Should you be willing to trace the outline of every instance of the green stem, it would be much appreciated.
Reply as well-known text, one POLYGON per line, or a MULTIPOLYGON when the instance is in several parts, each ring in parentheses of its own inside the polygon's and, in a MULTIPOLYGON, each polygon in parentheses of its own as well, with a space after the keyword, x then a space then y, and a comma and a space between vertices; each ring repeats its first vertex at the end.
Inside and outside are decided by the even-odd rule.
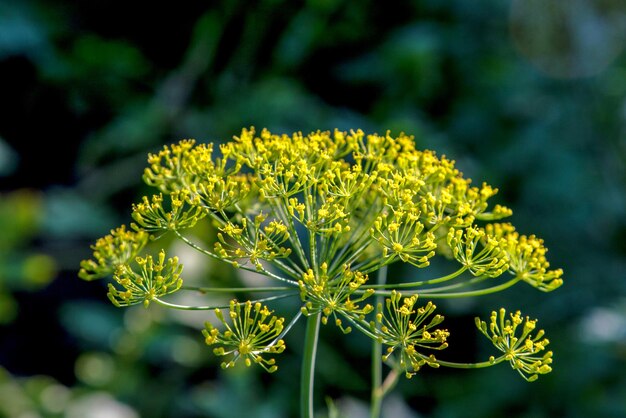
POLYGON ((457 277, 467 270, 467 267, 463 267, 448 275, 437 278, 431 279, 424 281, 410 282, 406 283, 386 284, 378 284, 370 286, 367 288, 378 289, 388 289, 405 288, 416 287, 420 286, 440 283, 451 280, 457 277))
POLYGON ((192 306, 180 305, 166 302, 158 298, 154 298, 153 301, 160 305, 170 308, 180 310, 207 310, 220 309, 224 309, 228 307, 228 305, 224 306, 192 306))
MULTIPOLYGON (((418 294, 424 298, 433 299, 444 299, 457 298, 481 296, 498 292, 506 289, 514 285, 522 279, 517 277, 516 277, 500 285, 472 291, 448 293, 432 293, 427 290, 421 291, 408 291, 402 293, 407 295, 418 294)), ((380 290, 375 293, 386 296, 390 296, 392 291, 380 290)), ((359 293, 358 289, 355 294, 359 293)))
MULTIPOLYGON (((371 403, 370 418, 379 418, 381 411, 383 394, 382 387, 382 343, 377 340, 379 339, 373 339, 372 348, 372 374, 371 397, 371 403)), ((377 285, 382 286, 385 284, 387 275, 387 266, 382 266, 378 272, 377 279, 377 285)), ((384 298, 380 295, 376 295, 375 300, 376 311, 375 314, 378 314, 384 298)))
POLYGON ((506 359, 504 355, 494 359, 493 361, 487 361, 476 363, 460 363, 450 362, 444 361, 437 359, 437 363, 442 366, 453 368, 462 369, 476 369, 489 367, 500 363, 506 359))
POLYGON ((468 280, 458 283, 440 287, 434 288, 430 288, 422 290, 420 294, 438 293, 442 293, 447 292, 451 290, 460 289, 465 287, 469 287, 488 280, 495 279, 488 276, 483 275, 481 276, 473 277, 472 279, 468 280))
POLYGON ((317 242, 316 233, 310 229, 309 234, 310 256, 312 265, 316 276, 316 278, 319 274, 319 265, 322 263, 318 263, 317 246, 317 242))
POLYGON ((478 290, 472 291, 449 293, 430 293, 422 292, 423 296, 429 299, 437 299, 469 297, 481 296, 494 293, 499 292, 508 288, 514 285, 521 280, 517 277, 516 277, 500 285, 478 290))
MULTIPOLYGON (((169 308, 180 310, 210 310, 217 309, 224 309, 229 308, 230 304, 226 305, 202 306, 195 306, 181 305, 167 302, 157 298, 151 299, 156 303, 169 308)), ((295 294, 283 294, 281 295, 272 296, 255 300, 251 300, 252 303, 261 302, 266 302, 280 299, 292 296, 295 296, 295 294)))
POLYGON ((296 292, 299 290, 294 287, 248 287, 226 288, 205 287, 187 286, 182 286, 179 290, 196 291, 202 293, 235 293, 242 292, 253 293, 281 291, 287 291, 296 292))
POLYGON ((313 398, 314 390, 314 380, 315 362, 319 331, 321 313, 313 314, 307 318, 307 322, 304 346, 301 381, 301 418, 314 418, 313 398))

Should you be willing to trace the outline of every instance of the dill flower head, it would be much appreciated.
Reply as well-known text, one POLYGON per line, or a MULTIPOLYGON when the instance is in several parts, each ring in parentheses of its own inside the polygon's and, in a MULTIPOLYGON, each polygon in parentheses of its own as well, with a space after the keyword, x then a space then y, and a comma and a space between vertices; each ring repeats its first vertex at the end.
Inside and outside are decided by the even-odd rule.
POLYGON ((509 267, 507 255, 504 249, 504 244, 499 238, 487 234, 484 229, 471 226, 464 229, 460 229, 450 228, 447 237, 447 242, 452 251, 454 258, 471 272, 475 276, 485 275, 491 277, 496 277, 502 275, 509 267))
POLYGON ((544 245, 544 241, 534 235, 527 236, 519 234, 511 224, 487 224, 486 229, 487 233, 495 236, 501 239, 502 243, 501 245, 506 254, 508 261, 508 269, 511 274, 521 279, 532 286, 543 291, 551 291, 556 289, 562 285, 563 281, 562 277, 563 273, 563 269, 550 269, 550 264, 547 259, 546 254, 548 250, 544 245))
MULTIPOLYGON (((280 285, 262 291, 278 289, 285 294, 240 303, 232 301, 228 309, 214 310, 221 327, 207 323, 204 333, 206 344, 214 346, 214 354, 227 357, 221 365, 229 368, 241 358, 246 365, 258 364, 270 372, 277 369, 273 356, 284 351, 283 338, 300 316, 320 316, 322 324, 333 323, 345 333, 355 329, 387 347, 382 359, 411 378, 423 365, 450 365, 426 351, 446 349, 449 332, 438 327, 443 320, 430 300, 418 306, 417 299, 478 296, 500 291, 522 281, 542 291, 553 291, 563 283, 562 270, 550 268, 543 240, 533 235, 520 235, 513 225, 499 220, 513 215, 510 209, 490 201, 499 191, 486 183, 475 185, 457 169, 454 161, 431 151, 417 149, 411 135, 365 134, 362 130, 282 134, 251 128, 218 147, 186 139, 149 155, 143 179, 158 191, 133 205, 131 230, 121 227, 95 242, 92 259, 81 262, 80 278, 88 280, 111 276, 108 296, 116 306, 154 303, 182 309, 208 309, 213 307, 181 307, 163 299, 179 290, 199 290, 183 286, 182 267, 175 256, 166 260, 163 249, 153 258, 147 243, 168 234, 207 256, 240 269, 255 272, 280 285), (394 262, 408 263, 419 270, 420 280, 370 284, 369 277, 394 262), (301 305, 288 325, 260 302, 300 294, 301 305), (428 277, 427 267, 437 255, 449 258, 452 271, 441 277, 428 277), (203 222, 210 235, 194 241, 188 231, 203 222), (376 295, 387 298, 382 305, 372 299, 376 295)), ((529 337, 535 323, 516 314, 505 320, 503 313, 488 326, 479 321, 480 332, 489 336, 508 362, 528 380, 550 371, 551 353, 537 357, 547 343, 541 332, 529 337)), ((232 291, 255 293, 255 288, 239 288, 232 291)))
POLYGON ((405 373, 407 378, 411 377, 425 364, 438 368, 438 364, 433 354, 427 355, 423 353, 423 349, 431 349, 440 350, 447 347, 447 339, 449 332, 444 329, 432 329, 443 322, 444 317, 440 315, 433 315, 436 307, 431 301, 422 306, 416 306, 418 296, 414 295, 403 298, 401 293, 394 290, 389 298, 385 299, 385 309, 379 308, 376 317, 376 323, 372 322, 371 327, 376 334, 379 341, 388 347, 382 360, 387 361, 398 350, 398 358, 394 360, 405 373))
POLYGON ((369 304, 362 306, 358 305, 374 293, 374 289, 368 289, 360 294, 355 293, 367 282, 368 277, 359 272, 352 272, 347 266, 334 277, 328 276, 328 265, 323 263, 317 274, 310 268, 299 282, 301 298, 305 303, 301 311, 306 315, 311 315, 318 312, 322 313, 321 322, 326 325, 329 316, 333 315, 336 325, 345 333, 349 333, 352 327, 344 327, 342 321, 337 315, 340 314, 349 318, 363 320, 365 316, 374 310, 373 306, 369 304))
POLYGON ((193 227, 197 221, 201 219, 205 216, 205 212, 198 206, 191 206, 185 205, 185 201, 189 199, 189 190, 181 190, 173 192, 168 195, 170 210, 164 209, 163 200, 163 194, 153 195, 151 199, 146 196, 143 197, 141 202, 132 206, 133 210, 132 217, 138 223, 133 225, 134 229, 153 233, 161 231, 176 230, 180 230, 193 227))
POLYGON ((509 362, 512 368, 517 371, 525 380, 532 381, 537 379, 539 375, 548 373, 552 370, 551 366, 553 353, 548 351, 541 355, 540 352, 544 351, 549 342, 543 330, 539 330, 533 337, 532 333, 535 329, 537 321, 522 317, 519 311, 506 317, 506 311, 503 307, 499 312, 492 312, 489 325, 477 318, 476 323, 479 330, 490 339, 494 346, 503 353, 503 359, 509 362))
POLYGON ((119 267, 112 277, 117 286, 110 283, 108 287, 108 297, 115 306, 127 306, 142 303, 147 307, 152 300, 177 291, 182 285, 181 275, 183 266, 179 264, 177 256, 166 260, 163 249, 155 262, 150 254, 145 257, 136 257, 135 265, 125 264, 119 267))
POLYGON ((225 329, 220 330, 209 322, 206 323, 203 332, 206 344, 210 346, 218 346, 213 349, 214 354, 220 356, 227 356, 228 360, 221 363, 223 368, 233 367, 239 359, 243 359, 245 365, 249 367, 253 364, 258 364, 270 373, 278 370, 274 358, 266 358, 271 354, 283 353, 285 346, 284 342, 280 337, 283 327, 284 319, 274 316, 270 310, 259 302, 255 303, 248 301, 242 304, 234 300, 230 302, 229 312, 227 316, 219 309, 215 309, 214 313, 225 329))
POLYGON ((93 251, 93 259, 82 261, 80 266, 79 277, 85 280, 92 280, 105 277, 110 276, 120 267, 124 265, 134 258, 144 248, 147 243, 149 238, 149 234, 142 230, 136 232, 127 230, 125 224, 111 231, 110 234, 98 239, 95 244, 91 247, 93 251))

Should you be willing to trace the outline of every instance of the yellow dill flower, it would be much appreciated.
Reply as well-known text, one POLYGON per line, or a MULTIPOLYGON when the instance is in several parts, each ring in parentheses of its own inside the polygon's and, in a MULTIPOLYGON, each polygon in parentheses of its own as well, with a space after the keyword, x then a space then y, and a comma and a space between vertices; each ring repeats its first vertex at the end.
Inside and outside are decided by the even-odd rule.
POLYGON ((490 339, 494 346, 504 354, 503 359, 510 362, 512 368, 517 371, 525 380, 532 381, 537 379, 539 374, 550 373, 553 353, 548 351, 542 355, 538 355, 549 344, 549 340, 544 337, 544 331, 540 330, 532 337, 532 333, 535 329, 537 321, 522 317, 519 310, 507 318, 505 309, 501 308, 499 312, 492 312, 489 326, 478 318, 476 318, 476 325, 483 334, 490 339), (518 336, 518 329, 521 331, 518 336))
POLYGON ((220 330, 210 323, 206 323, 203 332, 206 344, 210 346, 216 345, 212 352, 219 356, 226 356, 230 358, 220 364, 224 368, 233 367, 241 358, 248 367, 254 364, 258 364, 270 373, 278 370, 274 358, 266 358, 267 355, 282 353, 286 346, 280 336, 283 329, 284 319, 274 316, 268 308, 260 303, 246 302, 242 304, 233 299, 230 303, 230 308, 227 316, 219 309, 215 309, 214 313, 225 329, 220 330))
POLYGON ((507 255, 510 273, 526 282, 536 288, 543 291, 552 291, 559 287, 563 284, 562 273, 562 269, 550 269, 550 264, 546 257, 547 249, 544 245, 544 241, 534 235, 527 236, 519 234, 511 224, 487 224, 486 229, 487 233, 499 237, 503 238, 503 248, 507 255))
POLYGON ((145 257, 137 257, 135 261, 140 271, 136 271, 128 264, 119 267, 112 277, 118 286, 109 283, 108 297, 115 306, 128 306, 142 303, 147 307, 152 300, 177 291, 182 285, 181 275, 183 266, 179 264, 177 256, 166 260, 165 252, 161 250, 156 261, 149 255, 145 257))
POLYGON ((139 252, 144 248, 148 241, 149 237, 148 233, 142 230, 136 231, 127 230, 125 224, 113 230, 107 235, 97 240, 95 244, 91 247, 93 251, 93 259, 82 261, 80 266, 79 277, 85 280, 92 280, 112 275, 117 269, 136 257, 139 252))
POLYGON ((426 231, 424 226, 419 220, 419 211, 413 207, 409 206, 391 212, 383 212, 376 220, 373 227, 370 231, 372 238, 376 240, 382 248, 382 255, 383 259, 387 258, 394 259, 399 259, 419 267, 424 267, 429 265, 429 259, 435 255, 435 250, 437 246, 435 243, 435 236, 431 231, 426 231))
POLYGON ((425 364, 434 367, 439 367, 434 355, 426 355, 421 352, 423 348, 440 350, 445 349, 448 345, 446 341, 449 334, 448 330, 438 329, 432 329, 443 321, 444 317, 440 315, 431 316, 437 307, 431 301, 421 307, 416 307, 417 295, 403 298, 401 293, 394 290, 389 298, 385 299, 385 311, 380 305, 376 319, 376 323, 372 322, 370 328, 377 336, 380 342, 389 347, 383 357, 383 361, 388 361, 395 351, 399 351, 397 362, 398 366, 404 371, 407 378, 411 377, 425 364))
MULTIPOLYGON (((416 291, 424 286, 431 297, 460 297, 494 293, 523 280, 544 292, 562 285, 561 269, 550 269, 542 239, 518 234, 512 224, 483 223, 512 215, 511 209, 488 202, 499 190, 487 184, 474 185, 455 167, 455 161, 428 150, 416 150, 413 136, 366 134, 362 130, 281 134, 250 128, 217 149, 211 144, 198 144, 193 140, 183 140, 149 156, 143 179, 161 193, 143 197, 133 208, 132 232, 122 226, 94 244, 94 259, 81 262, 80 277, 88 280, 113 275, 107 296, 118 306, 155 302, 179 309, 211 309, 215 307, 182 307, 159 299, 181 288, 181 268, 176 257, 165 260, 165 255, 139 257, 150 236, 168 233, 205 255, 280 282, 282 287, 264 287, 262 291, 286 292, 261 300, 266 301, 300 292, 302 304, 294 319, 287 326, 266 307, 257 302, 231 303, 228 313, 214 310, 223 330, 208 323, 203 331, 207 345, 215 345, 214 354, 227 357, 221 366, 230 367, 243 357, 245 365, 256 363, 271 372, 276 370, 274 359, 267 356, 284 351, 283 337, 302 314, 326 324, 330 319, 347 334, 353 327, 388 347, 382 358, 410 378, 424 365, 469 368, 473 365, 449 363, 424 352, 428 349, 444 349, 447 345, 448 330, 437 328, 444 316, 434 314, 435 306, 431 301, 418 307, 416 291), (445 276, 367 286, 368 276, 398 260, 425 269, 438 253, 457 260, 463 266, 445 276), (213 226, 216 236, 208 243, 200 238, 196 242, 184 235, 202 221, 213 226), (374 314, 374 307, 368 301, 377 291, 389 296, 374 314), (492 286, 489 279, 508 273, 514 277, 492 286), (412 296, 404 297, 394 289, 407 289, 412 296)), ((488 334, 485 322, 478 322, 480 328, 504 354, 492 364, 506 360, 529 381, 550 370, 551 353, 537 358, 547 343, 542 333, 529 337, 535 321, 522 320, 518 313, 505 320, 501 311, 499 323, 493 316, 488 334), (524 323, 521 337, 515 336, 516 326, 524 323)), ((307 337, 318 327, 307 326, 307 337)), ((486 367, 492 363, 484 362, 473 366, 486 367)), ((235 291, 255 291, 238 287, 235 291)))
POLYGON ((184 162, 190 154, 192 149, 198 149, 199 147, 194 148, 195 140, 190 139, 188 140, 182 140, 177 144, 173 144, 169 146, 164 146, 162 150, 156 154, 148 154, 148 160, 149 166, 145 169, 143 177, 146 184, 156 187, 164 193, 168 193, 181 190, 182 188, 187 187, 194 182, 193 178, 190 173, 186 168, 184 162))
POLYGON ((225 210, 232 210, 235 205, 247 198, 250 191, 250 185, 247 177, 243 175, 233 175, 225 176, 218 173, 204 176, 200 182, 190 185, 188 190, 193 198, 193 204, 205 209, 209 212, 221 212, 225 210))
POLYGON ((368 289, 360 294, 355 293, 368 281, 368 277, 360 272, 352 271, 346 266, 334 275, 329 277, 328 264, 324 263, 320 266, 320 270, 317 274, 311 269, 304 273, 302 278, 299 282, 301 298, 305 304, 301 311, 306 315, 310 315, 320 312, 322 313, 322 323, 326 324, 328 319, 332 314, 335 324, 345 333, 351 332, 351 327, 344 327, 342 321, 337 315, 341 315, 349 319, 362 320, 374 309, 370 304, 358 305, 373 294, 374 290, 368 289))
POLYGON ((271 261, 291 255, 291 249, 282 245, 288 240, 290 235, 287 227, 279 220, 266 221, 267 216, 261 213, 254 217, 253 222, 248 222, 248 218, 242 218, 242 223, 238 225, 229 221, 220 227, 217 236, 219 241, 214 244, 216 253, 221 258, 227 260, 236 260, 247 259, 257 268, 262 269, 260 260, 271 261))
POLYGON ((504 273, 508 268, 508 259, 501 240, 494 236, 488 235, 483 228, 471 227, 463 229, 450 228, 448 233, 447 240, 448 244, 452 250, 453 257, 469 270, 473 275, 478 276, 484 275, 490 277, 497 277, 504 273))
POLYGON ((180 230, 192 227, 207 214, 198 206, 189 206, 186 202, 189 197, 189 191, 185 189, 169 194, 169 198, 171 210, 164 209, 163 204, 163 194, 153 195, 151 199, 144 195, 141 203, 133 205, 132 217, 138 223, 133 228, 151 232, 173 230, 180 230))

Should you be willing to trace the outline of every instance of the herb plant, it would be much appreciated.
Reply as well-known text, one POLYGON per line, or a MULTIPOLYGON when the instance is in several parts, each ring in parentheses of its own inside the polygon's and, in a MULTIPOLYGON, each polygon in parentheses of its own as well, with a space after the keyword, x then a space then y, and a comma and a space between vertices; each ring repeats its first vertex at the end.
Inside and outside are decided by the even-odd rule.
POLYGON ((506 362, 529 382, 551 371, 552 352, 545 349, 549 341, 531 318, 499 309, 486 321, 476 318, 477 329, 491 341, 497 353, 482 362, 470 364, 444 360, 437 354, 447 347, 449 334, 433 300, 445 298, 477 297, 501 291, 521 282, 543 291, 552 291, 562 285, 562 269, 550 269, 543 241, 534 235, 520 235, 512 224, 498 221, 513 214, 509 208, 487 202, 498 190, 486 184, 475 186, 455 167, 455 162, 430 151, 417 150, 412 136, 366 135, 361 131, 279 135, 250 128, 218 148, 186 139, 149 156, 143 180, 159 192, 132 205, 133 224, 119 227, 93 245, 93 258, 82 262, 79 277, 88 280, 110 277, 108 297, 117 306, 158 304, 175 309, 213 311, 201 333, 215 355, 221 357, 223 369, 240 363, 259 366, 271 373, 277 370, 280 354, 286 349, 285 337, 298 322, 306 322, 301 387, 301 417, 313 418, 313 386, 317 343, 320 325, 333 324, 345 333, 360 332, 371 338, 373 347, 371 417, 379 417, 382 400, 402 375, 411 378, 423 367, 483 368, 506 362), (197 287, 184 285, 183 267, 176 256, 168 256, 163 248, 156 254, 146 254, 148 242, 170 233, 198 252, 239 269, 252 271, 267 278, 267 287, 197 287), (181 291, 259 295, 253 300, 234 299, 226 306, 181 306, 168 301, 168 295, 181 291), (419 270, 419 279, 387 281, 387 266, 395 262, 409 263, 419 270), (284 318, 270 308, 274 299, 299 297, 301 307, 284 318), (212 246, 192 239, 188 230, 205 221, 213 227, 212 246), (453 260, 451 271, 442 277, 430 277, 427 268, 435 256, 453 260), (382 363, 391 368, 384 380, 382 363))

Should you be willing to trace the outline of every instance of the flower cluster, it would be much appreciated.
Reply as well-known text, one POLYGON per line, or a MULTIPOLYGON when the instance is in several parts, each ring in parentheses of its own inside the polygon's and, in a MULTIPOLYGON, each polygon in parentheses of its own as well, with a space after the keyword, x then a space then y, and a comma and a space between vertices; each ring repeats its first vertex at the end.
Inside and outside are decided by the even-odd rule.
MULTIPOLYGON (((301 305, 289 326, 283 327, 283 318, 277 318, 257 300, 231 304, 227 314, 218 308, 215 312, 225 331, 208 324, 204 332, 208 345, 216 345, 215 354, 230 357, 223 363, 227 368, 243 357, 245 365, 258 364, 271 372, 277 367, 266 355, 284 351, 283 336, 300 317, 320 317, 324 325, 330 320, 345 332, 356 329, 387 347, 382 360, 411 377, 425 364, 435 367, 452 363, 440 361, 426 350, 446 348, 448 331, 437 327, 443 320, 432 302, 417 306, 418 294, 423 298, 478 296, 495 292, 523 281, 543 291, 551 291, 562 285, 562 269, 550 269, 543 241, 535 236, 520 235, 511 224, 493 222, 512 215, 511 209, 489 202, 499 191, 486 183, 476 186, 457 169, 454 161, 430 151, 417 150, 411 136, 367 135, 361 131, 314 132, 310 134, 276 135, 265 129, 257 133, 252 127, 216 149, 212 144, 198 144, 193 140, 183 140, 149 156, 143 180, 159 192, 133 205, 131 231, 122 226, 95 243, 91 260, 83 261, 79 275, 86 280, 112 276, 108 297, 118 306, 155 302, 168 307, 179 307, 162 299, 167 295, 184 288, 179 261, 160 252, 156 261, 149 254, 149 239, 169 233, 201 253, 241 269, 253 271, 282 286, 276 290, 288 295, 299 294, 301 305), (395 261, 409 264, 423 271, 438 254, 451 259, 452 271, 441 277, 426 277, 421 281, 368 282, 368 277, 395 261), (212 232, 210 245, 194 242, 187 231, 203 221, 212 232), (383 305, 372 300, 375 296, 388 297, 383 305), (405 289, 405 298, 395 289, 405 289)), ((531 379, 549 370, 549 357, 535 358, 548 341, 529 337, 533 321, 526 320, 521 337, 514 337, 516 327, 523 322, 515 314, 511 319, 489 327, 494 343, 518 371, 531 379)), ((254 294, 255 288, 233 289, 254 294)), ((260 301, 282 297, 276 294, 260 301)), ((478 328, 487 332, 483 321, 478 328)))
POLYGON ((182 285, 181 275, 183 266, 179 264, 177 256, 166 260, 163 249, 159 254, 156 263, 150 254, 145 257, 136 257, 135 262, 138 267, 138 272, 129 264, 121 265, 114 274, 113 278, 117 285, 109 284, 108 297, 115 306, 127 306, 142 303, 147 307, 152 300, 177 291, 182 285))
POLYGON ((543 291, 550 291, 554 290, 562 285, 563 281, 562 277, 563 273, 562 269, 550 269, 550 265, 546 257, 547 249, 544 245, 543 240, 533 235, 528 236, 519 234, 511 224, 496 224, 486 224, 487 234, 500 238, 502 242, 501 246, 504 250, 507 256, 509 268, 509 272, 516 277, 543 291))
POLYGON ((242 304, 234 300, 230 304, 228 321, 220 309, 215 309, 215 315, 225 328, 222 332, 208 321, 203 332, 206 344, 210 346, 217 345, 212 352, 219 356, 229 356, 229 360, 222 362, 222 368, 233 367, 239 359, 243 359, 245 365, 249 367, 253 364, 258 364, 269 372, 273 372, 277 370, 274 359, 264 357, 269 354, 283 353, 285 346, 284 342, 280 337, 283 327, 284 319, 274 316, 270 310, 259 302, 255 303, 248 301, 242 304))
POLYGON ((341 318, 336 317, 338 313, 350 319, 354 318, 362 321, 374 308, 369 303, 361 307, 358 304, 369 298, 374 293, 374 289, 367 289, 359 294, 355 294, 367 280, 367 276, 359 272, 350 271, 347 266, 334 277, 328 277, 328 265, 324 262, 320 267, 318 275, 311 269, 303 274, 303 278, 299 281, 300 293, 302 299, 305 303, 301 311, 306 315, 311 315, 318 312, 322 313, 321 322, 326 325, 329 316, 333 315, 335 324, 346 333, 351 332, 351 327, 343 327, 341 318))
POLYGON ((448 331, 444 329, 432 329, 444 321, 442 315, 432 315, 437 307, 430 301, 424 306, 416 307, 417 295, 403 298, 401 293, 394 290, 389 298, 385 299, 385 309, 379 307, 375 322, 371 324, 372 331, 376 334, 379 341, 388 346, 387 351, 383 358, 386 362, 397 350, 399 353, 397 363, 404 372, 407 378, 411 377, 425 364, 434 367, 439 367, 434 355, 426 355, 420 352, 421 348, 442 350, 448 346, 446 340, 449 335, 448 331))
POLYGON ((95 244, 91 247, 93 251, 93 259, 82 261, 80 266, 79 277, 85 280, 92 280, 109 276, 128 263, 135 258, 146 245, 149 238, 149 234, 142 230, 136 232, 127 230, 125 224, 111 231, 110 234, 98 239, 95 244))
POLYGON ((133 205, 132 217, 138 223, 133 227, 142 231, 154 233, 160 231, 177 230, 181 230, 193 227, 197 221, 204 217, 204 212, 200 207, 186 205, 185 202, 189 196, 189 191, 185 190, 169 193, 170 210, 166 210, 163 206, 163 194, 153 195, 151 199, 144 195, 141 203, 133 205))
POLYGON ((435 235, 430 231, 424 231, 424 225, 419 220, 420 211, 415 208, 411 208, 406 211, 401 209, 391 213, 384 211, 376 220, 370 232, 372 236, 379 244, 382 248, 382 258, 391 261, 397 259, 414 265, 421 268, 429 265, 429 259, 436 255, 434 250, 438 247, 435 243, 435 235))
POLYGON ((497 277, 503 274, 508 268, 508 259, 501 240, 493 236, 487 235, 483 228, 468 227, 464 229, 450 228, 447 239, 448 244, 452 251, 454 258, 470 271, 473 275, 478 276, 485 275, 489 277, 497 277))
POLYGON ((240 223, 227 222, 218 226, 217 241, 214 246, 216 254, 224 260, 240 260, 249 261, 255 268, 262 270, 261 260, 271 261, 280 258, 285 258, 290 255, 291 249, 282 245, 290 238, 288 228, 279 220, 272 220, 266 223, 267 217, 262 212, 254 217, 254 222, 249 222, 247 218, 242 218, 240 223))
MULTIPOLYGON (((549 344, 549 340, 544 337, 544 330, 539 330, 533 338, 531 334, 536 326, 536 320, 531 320, 527 317, 523 319, 519 310, 507 318, 505 309, 501 308, 499 312, 492 312, 489 326, 478 318, 476 318, 476 324, 478 328, 503 354, 502 359, 510 362, 512 368, 518 371, 520 375, 530 382, 536 380, 540 374, 545 374, 551 372, 552 352, 548 351, 542 355, 538 355, 549 344), (517 334, 521 328, 521 333, 517 334)), ((495 362, 493 356, 490 361, 495 362)))

